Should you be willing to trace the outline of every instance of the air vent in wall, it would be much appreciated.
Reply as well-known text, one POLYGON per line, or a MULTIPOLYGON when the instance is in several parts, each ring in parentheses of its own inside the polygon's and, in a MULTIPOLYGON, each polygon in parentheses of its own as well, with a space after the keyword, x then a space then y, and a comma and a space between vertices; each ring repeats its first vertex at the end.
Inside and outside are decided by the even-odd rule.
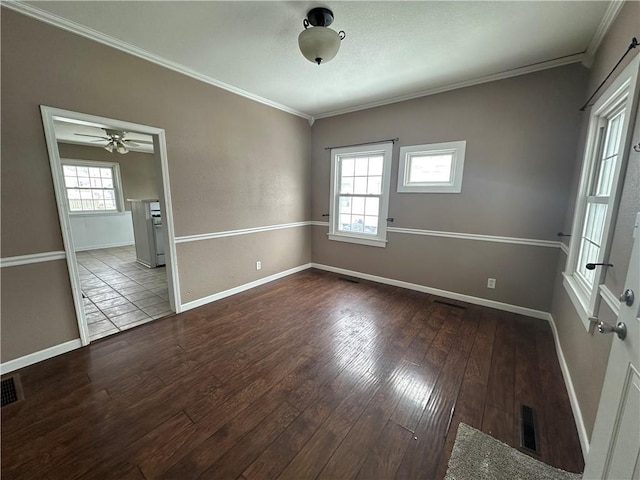
POLYGON ((536 417, 534 409, 532 407, 525 405, 521 405, 521 449, 523 452, 536 455, 540 455, 539 446, 539 442, 537 432, 536 417))

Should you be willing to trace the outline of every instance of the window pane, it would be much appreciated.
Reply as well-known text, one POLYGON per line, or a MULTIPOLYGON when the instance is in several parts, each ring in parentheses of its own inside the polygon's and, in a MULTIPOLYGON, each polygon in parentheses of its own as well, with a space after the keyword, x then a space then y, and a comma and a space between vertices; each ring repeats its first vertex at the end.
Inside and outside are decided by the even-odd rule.
POLYGON ((116 205, 114 200, 105 200, 104 205, 105 203, 105 209, 108 210, 116 210, 116 205))
POLYGON ((90 187, 90 179, 87 177, 78 177, 78 186, 82 188, 86 188, 90 187))
POLYGON ((443 155, 420 155, 410 156, 409 161, 409 183, 447 183, 451 181, 451 171, 453 154, 445 154, 443 155))
POLYGON ((355 159, 355 175, 358 176, 366 176, 368 173, 368 157, 361 157, 355 159))
POLYGON ((65 176, 65 186, 73 188, 78 186, 78 181, 77 177, 73 177, 65 176))
POLYGON ((348 231, 350 231, 351 217, 351 215, 346 215, 342 214, 341 213, 339 223, 339 227, 338 225, 339 230, 348 231))
POLYGON ((103 188, 113 188, 113 180, 111 179, 102 178, 102 184, 103 188))
POLYGON ((92 199, 91 190, 80 190, 80 198, 84 200, 87 199, 92 199))
POLYGON ((365 198, 361 197, 354 197, 352 200, 352 212, 355 216, 355 214, 360 215, 364 215, 365 211, 365 198))
POLYGON ((350 214, 351 212, 351 197, 340 197, 339 201, 340 203, 339 211, 343 214, 350 214))
POLYGON ((603 233, 607 210, 607 204, 595 204, 591 203, 587 205, 586 220, 584 230, 583 238, 589 240, 594 244, 598 246, 602 246, 602 239, 603 233))
POLYGON ((373 194, 378 195, 382 193, 382 177, 380 176, 376 176, 372 177, 369 177, 368 180, 367 193, 369 194, 373 194))
POLYGON ((93 210, 93 201, 91 200, 87 200, 83 199, 82 202, 82 210, 86 211, 90 211, 93 210))
POLYGON ((381 176, 383 171, 383 157, 381 156, 369 157, 369 166, 368 175, 373 176, 381 176))
POLYGON ((100 171, 100 176, 103 178, 112 178, 112 172, 110 168, 101 168, 100 171))
POLYGON ((610 120, 607 127, 607 135, 605 143, 604 158, 606 158, 617 154, 619 149, 620 140, 622 125, 624 117, 624 110, 610 120))
POLYGON ((115 192, 112 190, 104 190, 104 198, 107 199, 111 200, 115 200, 115 192))
POLYGON ((354 193, 354 177, 344 177, 341 181, 340 193, 345 194, 350 194, 354 193))
POLYGON ((89 169, 88 167, 78 166, 77 169, 77 175, 80 176, 88 177, 89 175, 89 169))
POLYGON ((348 176, 353 176, 354 174, 354 167, 355 163, 353 158, 345 158, 341 160, 342 167, 342 171, 341 173, 343 177, 348 176))
POLYGON ((70 176, 75 176, 76 174, 76 167, 74 166, 64 165, 63 167, 63 171, 65 176, 69 175, 70 176))
POLYGON ((376 216, 365 216, 364 230, 363 234, 364 233, 375 235, 377 234, 378 226, 378 217, 376 216))
POLYGON ((354 192, 352 193, 359 194, 366 194, 367 192, 367 177, 355 177, 354 180, 354 192))
POLYGON ((378 198, 366 198, 365 209, 365 214, 369 216, 378 216, 379 214, 379 205, 380 199, 378 198))
POLYGON ((102 190, 92 190, 92 197, 94 200, 97 199, 104 199, 104 194, 102 190))
POLYGON ((70 200, 69 203, 69 207, 71 211, 82 211, 82 201, 80 200, 70 200))
POLYGON ((69 199, 81 199, 80 190, 76 189, 67 189, 67 194, 69 199))
POLYGON ((91 185, 91 187, 96 188, 102 188, 102 180, 99 178, 92 178, 90 179, 91 185))
POLYGON ((95 178, 95 177, 99 178, 100 176, 100 168, 93 167, 89 167, 89 176, 95 178))
POLYGON ((360 216, 352 215, 351 231, 356 232, 363 232, 364 228, 364 216, 360 216))

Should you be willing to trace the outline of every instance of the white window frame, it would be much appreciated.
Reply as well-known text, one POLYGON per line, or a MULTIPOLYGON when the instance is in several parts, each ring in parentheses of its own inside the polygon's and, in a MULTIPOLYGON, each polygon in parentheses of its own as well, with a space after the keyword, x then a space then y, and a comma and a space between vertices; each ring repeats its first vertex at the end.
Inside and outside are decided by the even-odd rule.
POLYGON ((390 178, 393 148, 393 142, 366 145, 331 149, 330 223, 328 238, 331 240, 354 243, 370 246, 381 247, 386 247, 387 241, 387 222, 389 202, 390 178), (339 219, 339 202, 338 198, 340 194, 340 162, 342 158, 364 156, 383 155, 382 188, 378 221, 377 236, 353 232, 347 233, 338 229, 339 219))
POLYGON ((399 167, 397 191, 401 193, 461 193, 466 146, 466 141, 455 141, 451 142, 408 146, 401 147, 399 157, 399 167), (410 182, 410 164, 412 157, 423 155, 437 155, 439 154, 453 154, 450 175, 451 180, 448 182, 410 182))
POLYGON ((110 168, 112 171, 112 175, 115 193, 116 205, 116 210, 71 211, 68 197, 66 184, 64 184, 64 170, 62 173, 63 186, 64 190, 66 207, 70 216, 118 215, 124 211, 124 201, 121 178, 120 167, 119 163, 115 162, 109 162, 61 158, 61 164, 62 170, 65 165, 72 166, 83 166, 103 168, 110 168))
POLYGON ((608 263, 613 233, 613 222, 617 215, 625 171, 627 166, 632 134, 631 123, 635 120, 638 94, 638 71, 640 63, 640 56, 636 56, 624 70, 598 99, 591 109, 581 174, 572 226, 572 235, 565 270, 563 274, 563 284, 585 328, 589 331, 594 323, 600 303, 600 286, 604 283, 607 267, 596 266, 593 286, 589 286, 582 278, 578 271, 578 264, 589 196, 592 190, 592 182, 597 181, 597 171, 600 161, 599 149, 601 145, 599 141, 601 128, 616 111, 624 107, 625 113, 619 145, 618 160, 614 170, 610 196, 599 202, 607 204, 607 212, 604 223, 601 246, 596 263, 608 263))

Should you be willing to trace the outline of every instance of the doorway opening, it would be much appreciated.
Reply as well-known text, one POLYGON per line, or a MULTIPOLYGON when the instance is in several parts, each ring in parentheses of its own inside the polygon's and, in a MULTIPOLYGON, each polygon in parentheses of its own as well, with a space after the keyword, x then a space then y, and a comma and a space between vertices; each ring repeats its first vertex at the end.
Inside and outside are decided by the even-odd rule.
POLYGON ((41 109, 73 295, 82 345, 90 342, 180 311, 173 222, 164 130, 149 126, 42 106, 41 109))

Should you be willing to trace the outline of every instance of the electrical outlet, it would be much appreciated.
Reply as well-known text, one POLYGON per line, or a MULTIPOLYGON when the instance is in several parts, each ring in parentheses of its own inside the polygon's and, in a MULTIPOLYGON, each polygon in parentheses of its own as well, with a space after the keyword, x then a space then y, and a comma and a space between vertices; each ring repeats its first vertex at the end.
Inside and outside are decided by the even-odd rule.
POLYGON ((487 284, 487 288, 491 289, 495 289, 496 283, 496 279, 494 278, 488 278, 487 284))
POLYGON ((256 261, 256 270, 261 270, 262 266, 262 265, 261 261, 256 261))

